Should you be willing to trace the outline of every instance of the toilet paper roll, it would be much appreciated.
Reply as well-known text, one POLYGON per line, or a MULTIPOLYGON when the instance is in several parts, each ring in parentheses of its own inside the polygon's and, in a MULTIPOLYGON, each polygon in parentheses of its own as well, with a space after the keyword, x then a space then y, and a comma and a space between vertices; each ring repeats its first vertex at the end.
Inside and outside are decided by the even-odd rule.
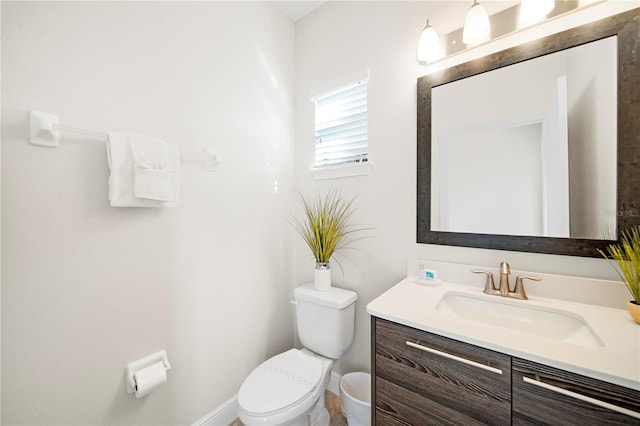
POLYGON ((162 362, 158 362, 135 372, 133 375, 135 382, 135 395, 137 399, 153 391, 165 383, 167 378, 166 374, 166 370, 162 362))

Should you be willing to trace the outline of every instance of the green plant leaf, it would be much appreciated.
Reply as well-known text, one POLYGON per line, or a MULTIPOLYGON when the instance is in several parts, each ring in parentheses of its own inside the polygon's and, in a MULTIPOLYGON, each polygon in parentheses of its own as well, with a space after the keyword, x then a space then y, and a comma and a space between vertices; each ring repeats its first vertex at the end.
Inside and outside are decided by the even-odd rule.
POLYGON ((612 261, 618 267, 614 267, 616 271, 632 295, 636 303, 640 303, 640 227, 637 226, 622 232, 619 243, 609 245, 606 253, 601 250, 597 250, 606 258, 612 261))
POLYGON ((345 200, 342 196, 340 191, 332 188, 324 197, 318 192, 313 200, 309 201, 300 193, 300 197, 303 210, 302 218, 294 217, 292 221, 295 228, 307 244, 317 262, 327 262, 336 251, 353 241, 349 235, 369 228, 362 227, 352 223, 351 218, 355 211, 353 204, 354 199, 345 200))

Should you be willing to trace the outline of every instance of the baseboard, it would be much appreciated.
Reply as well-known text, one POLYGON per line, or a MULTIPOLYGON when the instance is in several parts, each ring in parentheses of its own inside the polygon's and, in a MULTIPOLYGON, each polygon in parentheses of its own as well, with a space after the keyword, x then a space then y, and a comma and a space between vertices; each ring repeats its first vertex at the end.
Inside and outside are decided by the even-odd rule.
POLYGON ((327 388, 329 391, 339 396, 340 395, 339 386, 340 380, 342 376, 342 375, 339 374, 332 371, 331 374, 329 382, 327 388))
POLYGON ((238 409, 237 395, 234 396, 197 421, 193 426, 216 426, 229 425, 237 419, 237 407, 238 409))

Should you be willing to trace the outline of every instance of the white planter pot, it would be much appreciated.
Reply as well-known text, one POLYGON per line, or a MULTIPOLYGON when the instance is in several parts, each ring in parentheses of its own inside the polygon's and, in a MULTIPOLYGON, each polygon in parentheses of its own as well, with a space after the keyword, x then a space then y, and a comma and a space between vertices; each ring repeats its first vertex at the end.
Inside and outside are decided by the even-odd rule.
POLYGON ((317 261, 316 266, 314 280, 314 288, 318 291, 327 291, 331 289, 331 270, 329 266, 328 262, 322 263, 317 261))

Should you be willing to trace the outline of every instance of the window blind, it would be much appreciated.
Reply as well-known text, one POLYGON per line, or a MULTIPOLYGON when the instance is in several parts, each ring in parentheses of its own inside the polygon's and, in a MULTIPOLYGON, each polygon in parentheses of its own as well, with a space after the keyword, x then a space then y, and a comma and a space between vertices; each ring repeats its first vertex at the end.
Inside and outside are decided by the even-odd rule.
POLYGON ((360 162, 366 162, 368 154, 367 121, 367 80, 361 80, 315 99, 315 154, 314 167, 360 162))

